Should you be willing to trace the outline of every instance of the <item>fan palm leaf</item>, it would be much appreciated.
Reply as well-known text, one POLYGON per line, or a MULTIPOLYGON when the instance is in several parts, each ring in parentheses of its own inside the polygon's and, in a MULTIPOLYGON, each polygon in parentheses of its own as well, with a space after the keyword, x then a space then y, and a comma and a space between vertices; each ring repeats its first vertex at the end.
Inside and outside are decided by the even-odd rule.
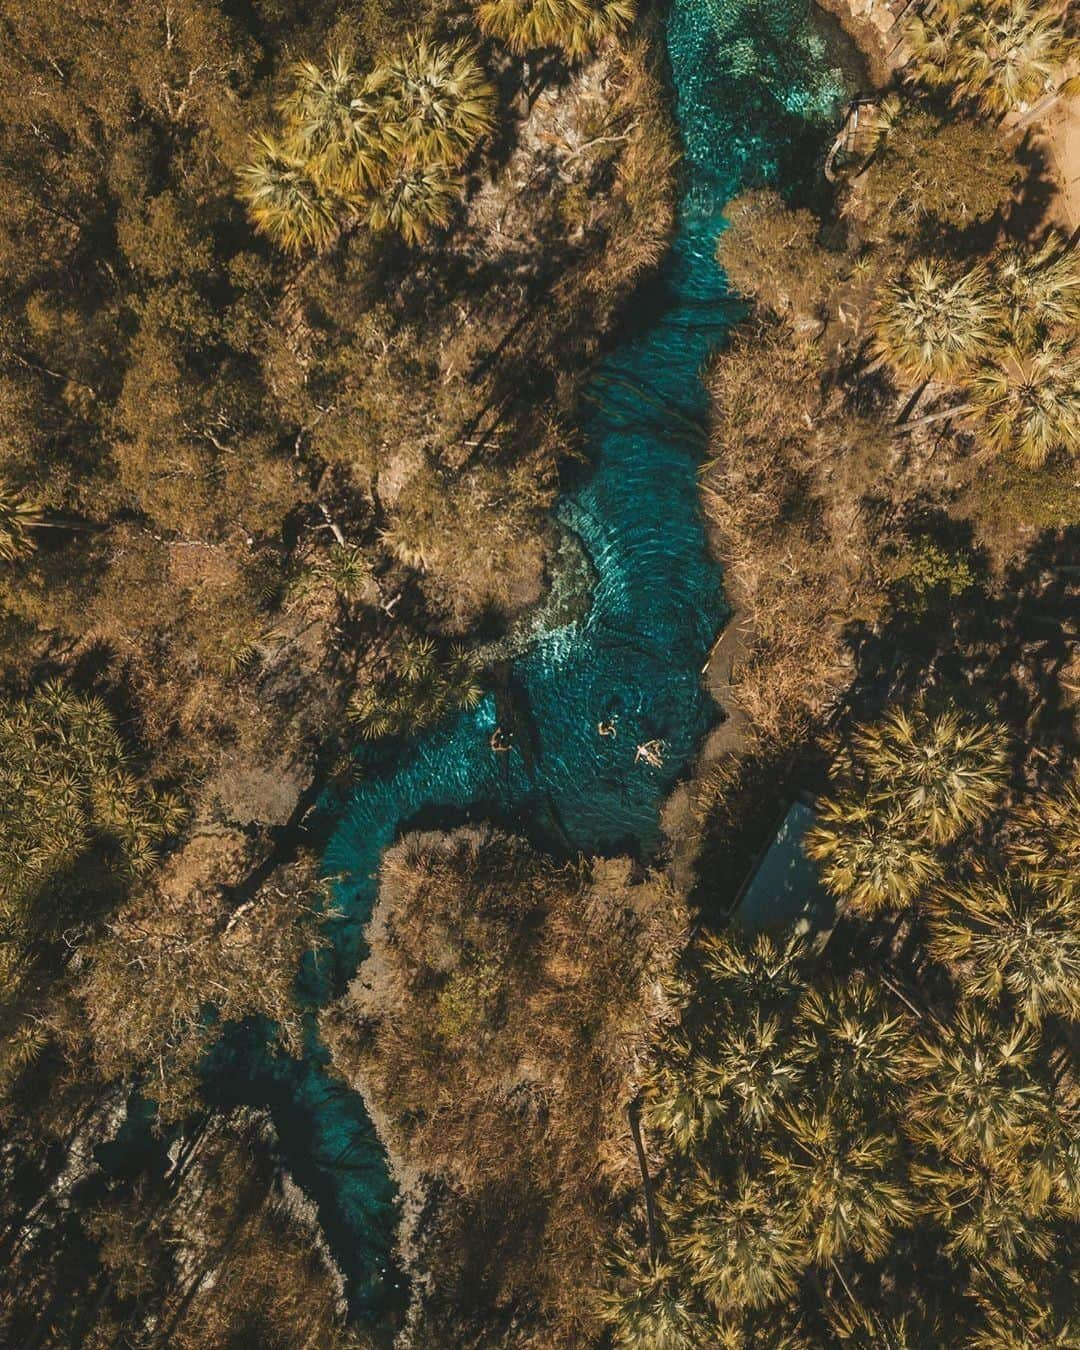
POLYGON ((794 934, 780 941, 764 932, 748 937, 729 928, 720 934, 704 934, 697 947, 703 973, 713 987, 712 995, 738 1007, 758 1007, 764 1012, 774 1012, 790 1007, 806 987, 806 979, 803 969, 806 953, 805 943, 794 934))
POLYGON ((790 1199, 803 1225, 813 1260, 822 1265, 851 1251, 875 1260, 887 1252, 893 1231, 910 1223, 915 1213, 895 1139, 868 1126, 866 1121, 840 1111, 789 1110, 782 1117, 789 1138, 764 1150, 772 1178, 780 1193, 790 1199))
POLYGON ((633 21, 635 10, 633 0, 482 0, 477 7, 477 23, 483 33, 502 42, 517 54, 523 55, 533 50, 548 48, 559 48, 569 59, 579 59, 593 50, 605 39, 620 32, 633 21))
POLYGON ((1017 872, 1008 875, 980 876, 959 884, 940 888, 931 900, 929 950, 935 958, 952 969, 965 993, 995 1003, 1006 994, 1021 1016, 1036 1024, 1050 1013, 1080 1019, 1080 892, 1064 882, 1043 882, 1017 872))
POLYGON ((1031 1026, 1005 1027, 978 1006, 967 1004, 959 1008, 946 1035, 921 1041, 911 1061, 922 1080, 910 1099, 909 1125, 911 1133, 947 1153, 955 1155, 975 1154, 988 1159, 1017 1148, 1032 1139, 1036 1117, 1045 1100, 1042 1089, 1030 1076, 1030 1066, 1037 1047, 1037 1038, 1031 1026))
POLYGON ((912 821, 899 812, 887 814, 866 805, 863 799, 848 795, 835 800, 824 798, 819 803, 816 823, 805 835, 804 846, 807 855, 819 864, 819 875, 825 888, 857 914, 870 918, 882 911, 908 906, 941 874, 941 861, 936 851, 921 843, 912 821))
POLYGON ((798 1229, 794 1208, 771 1191, 764 1181, 752 1179, 741 1169, 730 1186, 721 1186, 705 1173, 700 1173, 690 1187, 689 1204, 692 1214, 683 1232, 673 1240, 673 1252, 682 1259, 692 1281, 709 1304, 722 1314, 736 1309, 759 1308, 788 1297, 795 1291, 798 1275, 808 1261, 807 1245, 798 1229))
POLYGON ((684 1275, 668 1262, 649 1263, 630 1247, 617 1247, 607 1260, 609 1286, 599 1297, 599 1313, 610 1327, 614 1344, 632 1350, 696 1350, 705 1342, 705 1332, 688 1283, 684 1275))
POLYGON ((1003 790, 1008 773, 1008 739, 1002 728, 964 718, 952 710, 931 718, 924 710, 893 708, 880 721, 861 727, 851 739, 851 760, 870 785, 870 796, 884 801, 899 813, 910 829, 923 830, 933 843, 947 842, 985 817, 1003 790))
POLYGON ((806 1078, 831 1100, 834 1096, 838 1103, 870 1098, 879 1102, 889 1099, 907 1076, 911 1037, 908 1019, 891 1013, 884 1005, 879 987, 858 973, 845 980, 830 980, 806 992, 797 1010, 798 1052, 807 1062, 806 1078))
POLYGON ((1080 321, 1080 252, 1052 233, 1037 249, 1032 249, 1015 245, 1002 251, 993 264, 994 286, 1007 317, 1010 330, 1020 341, 1026 342, 1047 329, 1075 327, 1080 321))
POLYGON ((737 1025, 723 1019, 694 1066, 695 1081, 703 1098, 729 1101, 733 1104, 739 1121, 753 1130, 761 1129, 771 1121, 781 1107, 795 1095, 803 1079, 804 1069, 799 1045, 793 1041, 789 1022, 763 1014, 759 1007, 747 1009, 737 1025))
POLYGON ((1026 1253, 1044 1260, 1053 1248, 1053 1234, 1033 1209, 1029 1199, 1008 1171, 1001 1171, 970 1158, 961 1157, 938 1165, 917 1164, 912 1166, 912 1180, 920 1188, 926 1213, 947 1231, 946 1251, 978 1260, 1011 1265, 1026 1253))
POLYGON ((1056 452, 1075 453, 1080 450, 1080 354, 1064 343, 1049 341, 1030 349, 1012 342, 1004 346, 970 378, 969 393, 978 420, 980 437, 993 452, 1010 451, 1025 467, 1039 468, 1056 452))
POLYGON ((330 53, 326 67, 304 60, 292 67, 292 90, 279 106, 286 129, 285 148, 327 189, 350 197, 372 184, 384 171, 386 158, 373 101, 365 95, 365 79, 356 69, 350 52, 344 49, 330 53))
POLYGON ((1056 791, 1041 794, 1033 800, 1017 808, 1013 813, 1013 820, 1019 828, 1019 835, 1008 843, 1009 860, 1025 867, 1040 877, 1070 880, 1080 876, 1080 769, 1056 791))
POLYGON ((915 380, 938 379, 952 381, 971 368, 989 349, 1001 325, 1001 311, 988 289, 988 270, 980 265, 956 276, 936 259, 917 259, 905 277, 889 287, 877 307, 874 329, 877 350, 906 377, 915 380))
POLYGON ((268 135, 261 134, 255 138, 255 157, 238 171, 240 194, 247 204, 248 214, 255 228, 288 253, 299 254, 307 248, 325 249, 338 233, 338 221, 333 202, 313 176, 307 164, 268 135))
POLYGON ((1061 77, 1063 67, 1078 48, 1067 35, 1058 12, 1037 0, 985 0, 972 8, 961 28, 959 45, 953 57, 958 94, 975 99, 990 115, 1002 115, 1027 105, 1054 90, 1061 77))
POLYGON ((0 561, 12 561, 34 552, 35 542, 30 531, 36 526, 40 525, 44 518, 43 513, 35 506, 9 490, 0 480, 0 561))
POLYGON ((460 165, 494 124, 495 91, 479 64, 475 49, 463 43, 439 44, 416 36, 372 72, 367 81, 367 93, 377 107, 381 134, 404 155, 424 164, 436 163, 452 168, 460 165))
POLYGON ((368 218, 371 227, 377 231, 389 230, 399 234, 408 245, 423 244, 433 231, 446 226, 461 195, 462 183, 446 165, 399 158, 393 162, 384 179, 373 188, 369 201, 368 218))

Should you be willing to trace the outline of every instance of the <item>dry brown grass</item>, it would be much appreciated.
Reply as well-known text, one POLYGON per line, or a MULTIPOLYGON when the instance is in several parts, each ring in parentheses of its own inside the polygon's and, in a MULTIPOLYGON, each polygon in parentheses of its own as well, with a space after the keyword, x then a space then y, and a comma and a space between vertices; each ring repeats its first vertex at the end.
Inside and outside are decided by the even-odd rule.
POLYGON ((842 639, 844 626, 856 617, 871 617, 883 601, 869 501, 879 492, 889 450, 881 431, 844 411, 837 398, 823 398, 818 383, 819 357, 815 345, 799 342, 790 328, 782 325, 746 331, 714 363, 708 379, 712 402, 711 456, 701 475, 702 499, 725 569, 726 586, 745 635, 746 654, 735 673, 736 694, 758 737, 772 743, 791 736, 820 714, 851 673, 850 661, 842 639))

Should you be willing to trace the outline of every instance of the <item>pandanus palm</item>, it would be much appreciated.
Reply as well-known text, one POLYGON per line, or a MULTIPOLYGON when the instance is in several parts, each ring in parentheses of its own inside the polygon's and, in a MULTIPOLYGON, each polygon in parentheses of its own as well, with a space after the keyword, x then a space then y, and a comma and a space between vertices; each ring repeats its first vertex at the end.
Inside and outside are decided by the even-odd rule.
POLYGON ((0 561, 11 561, 28 555, 34 551, 35 543, 30 531, 41 524, 44 518, 42 513, 38 508, 11 491, 0 480, 0 561))
POLYGON ((619 1247, 611 1254, 607 1262, 609 1283, 599 1300, 600 1315, 610 1326, 614 1344, 632 1350, 697 1350, 702 1345, 704 1328, 685 1274, 667 1262, 648 1263, 633 1249, 619 1247))
POLYGON ((1027 868, 1040 877, 1068 881, 1080 875, 1080 770, 1076 770, 1057 790, 1042 794, 1016 810, 1012 816, 1019 828, 1019 835, 1007 845, 1010 860, 1027 868))
POLYGON ((935 958, 951 968, 966 994, 994 1003, 1006 995, 1022 1017, 1036 1024, 1049 1014, 1080 1018, 1080 892, 1066 881, 1039 880, 1018 870, 1006 875, 980 876, 957 885, 941 888, 931 901, 929 950, 935 958))
POLYGON ((368 202, 368 221, 375 231, 391 230, 397 233, 410 245, 423 244, 433 231, 447 226, 461 194, 461 182, 446 165, 399 158, 393 162, 386 175, 372 190, 368 202))
POLYGON ((934 844, 946 842, 984 818, 1003 790, 1008 768, 1008 741, 1003 729, 949 712, 932 717, 922 710, 894 708, 879 721, 860 728, 852 738, 851 760, 869 785, 869 799, 885 801, 915 831, 923 831, 934 844))
POLYGON ((886 1253, 893 1230, 906 1225, 915 1216, 895 1139, 871 1128, 865 1120, 838 1111, 813 1110, 785 1112, 786 1138, 765 1150, 771 1177, 781 1194, 790 1200, 804 1229, 813 1260, 822 1265, 850 1251, 873 1260, 886 1253))
POLYGON ((857 974, 845 980, 832 980, 808 991, 800 1003, 797 1016, 799 1056, 806 1062, 806 1077, 819 1093, 838 1104, 869 1099, 879 1103, 893 1095, 906 1077, 911 1040, 908 1020, 889 1011, 885 1006, 877 985, 857 974))
POLYGON ((1031 348, 1012 343, 1001 348, 994 357, 970 378, 969 394, 979 425, 980 439, 994 452, 1009 451, 1026 467, 1039 468, 1056 452, 1076 453, 1080 448, 1080 353, 1063 343, 1048 341, 1031 348))
POLYGON ((804 1077, 801 1048, 792 1038, 790 1022, 775 1016, 764 1015, 758 1007, 746 1010, 736 1023, 723 1018, 700 1056, 693 1071, 702 1097, 731 1103, 740 1122, 755 1131, 765 1127, 796 1093, 804 1077))
POLYGON ((635 10, 633 0, 481 0, 477 7, 477 23, 483 33, 502 42, 519 55, 543 48, 560 48, 568 58, 577 59, 593 50, 607 37, 618 33, 633 21, 635 10))
POLYGON ((793 1209, 763 1182, 740 1171, 730 1185, 721 1185, 701 1172, 688 1189, 688 1219, 672 1246, 705 1300, 721 1314, 737 1309, 758 1308, 791 1295, 807 1259, 806 1243, 799 1231, 793 1209))
POLYGON ((345 50, 330 53, 325 68, 304 60, 294 65, 292 89, 279 106, 286 129, 286 147, 326 188, 344 195, 356 194, 373 183, 384 172, 386 156, 372 100, 365 93, 365 79, 354 66, 351 54, 345 50))
POLYGON ((240 194, 246 202, 249 216, 256 228, 287 252, 298 254, 306 248, 323 249, 331 243, 338 231, 338 221, 333 202, 313 176, 307 163, 269 136, 262 134, 255 138, 255 157, 239 170, 240 194))
POLYGON ((942 262, 934 259, 918 259, 905 277, 888 288, 877 309, 874 330, 878 351, 905 376, 918 381, 933 378, 952 381, 972 367, 989 349, 1001 324, 1001 311, 988 290, 988 272, 981 265, 955 276, 942 262))
POLYGON ((495 90, 485 76, 474 49, 463 43, 442 44, 415 37, 375 69, 367 83, 368 94, 376 106, 381 134, 401 155, 423 164, 439 164, 450 167, 460 165, 494 124, 495 90))
POLYGON ((1032 1139, 1037 1115, 1046 1100, 1043 1092, 1029 1071, 1038 1043, 1030 1026, 1011 1027, 1001 1024, 976 1005, 961 1005, 947 1034, 923 1040, 911 1061, 921 1080, 912 1098, 909 1120, 912 1134, 946 1153, 991 1158, 1013 1151, 1032 1139))
POLYGON ((819 864, 819 875, 824 886, 855 913, 869 918, 883 911, 907 907, 941 874, 941 861, 935 849, 923 845, 912 821, 897 811, 887 815, 858 796, 848 794, 835 799, 821 799, 817 821, 805 836, 804 847, 808 856, 819 864))

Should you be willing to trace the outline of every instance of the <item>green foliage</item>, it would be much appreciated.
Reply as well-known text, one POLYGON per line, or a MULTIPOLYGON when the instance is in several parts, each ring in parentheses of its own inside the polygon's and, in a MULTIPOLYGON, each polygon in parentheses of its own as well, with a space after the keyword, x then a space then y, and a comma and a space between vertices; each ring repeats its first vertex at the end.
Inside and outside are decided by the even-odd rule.
POLYGON ((1021 178, 1020 165, 1006 152, 995 130, 981 121, 964 117, 943 118, 915 103, 908 102, 883 133, 881 147, 874 156, 859 189, 858 200, 869 216, 869 228, 876 234, 901 238, 928 236, 945 225, 961 230, 988 219, 1005 203, 1021 178))
POLYGON ((733 290, 754 297, 781 318, 790 312, 799 320, 823 318, 829 294, 837 281, 844 261, 842 255, 829 252, 817 242, 821 224, 808 210, 789 208, 774 189, 756 189, 739 194, 725 209, 726 227, 717 244, 717 256, 733 290))
POLYGON ((887 287, 877 309, 874 331, 878 351, 905 376, 914 380, 936 379, 953 380, 970 371, 991 345, 1001 325, 1000 310, 990 291, 987 268, 977 266, 959 274, 936 259, 920 258, 913 263, 905 277, 887 287))
POLYGON ((483 690, 476 665, 468 650, 457 644, 448 646, 426 637, 410 637, 400 641, 391 654, 389 668, 379 680, 355 692, 349 703, 348 716, 364 738, 371 740, 411 735, 419 729, 432 725, 454 711, 475 706, 482 696, 483 690))
POLYGON ((946 0, 927 14, 917 13, 905 24, 905 36, 914 56, 910 77, 932 87, 950 90, 954 99, 974 101, 987 114, 999 116, 1022 108, 1063 87, 1066 71, 1079 48, 1066 23, 1066 7, 1055 0, 946 0))
POLYGON ((947 619, 955 608, 955 601, 977 588, 978 580, 969 553, 946 549, 927 536, 921 536, 916 541, 906 560, 906 569, 896 582, 897 599, 905 610, 921 617, 936 616, 947 619))

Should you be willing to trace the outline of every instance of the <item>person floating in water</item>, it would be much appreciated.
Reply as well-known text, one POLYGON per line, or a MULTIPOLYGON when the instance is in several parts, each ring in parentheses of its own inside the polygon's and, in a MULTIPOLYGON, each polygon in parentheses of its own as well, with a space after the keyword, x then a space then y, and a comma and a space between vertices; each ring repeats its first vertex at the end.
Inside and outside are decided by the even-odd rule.
POLYGON ((511 747, 511 737, 504 731, 502 727, 497 725, 492 732, 489 740, 489 744, 492 751, 496 753, 504 753, 509 751, 511 747))
POLYGON ((597 731, 600 736, 613 738, 617 736, 617 727, 621 705, 620 700, 616 697, 611 700, 597 725, 597 731))
POLYGON ((636 749, 635 763, 644 762, 654 767, 662 767, 664 762, 663 753, 665 746, 665 742, 659 739, 654 739, 638 745, 636 749))

